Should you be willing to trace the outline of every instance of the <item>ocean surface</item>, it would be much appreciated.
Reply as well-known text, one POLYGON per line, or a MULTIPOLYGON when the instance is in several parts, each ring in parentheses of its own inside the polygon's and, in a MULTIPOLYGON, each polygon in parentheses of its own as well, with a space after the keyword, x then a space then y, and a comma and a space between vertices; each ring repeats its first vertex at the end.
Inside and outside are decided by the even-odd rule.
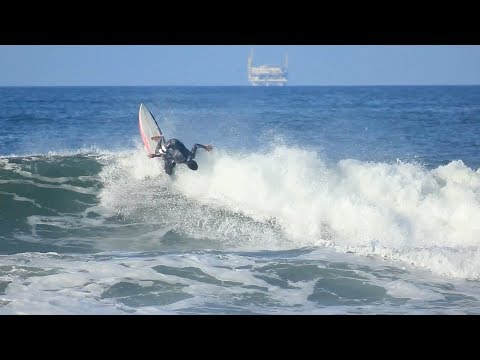
POLYGON ((300 87, 0 87, 0 314, 480 314, 480 86, 300 87), (164 173, 162 158, 148 159, 138 131, 138 109, 143 102, 155 117, 167 138, 177 137, 189 148, 195 143, 215 145, 213 151, 197 150, 198 171, 194 172, 179 164, 171 177, 164 173))

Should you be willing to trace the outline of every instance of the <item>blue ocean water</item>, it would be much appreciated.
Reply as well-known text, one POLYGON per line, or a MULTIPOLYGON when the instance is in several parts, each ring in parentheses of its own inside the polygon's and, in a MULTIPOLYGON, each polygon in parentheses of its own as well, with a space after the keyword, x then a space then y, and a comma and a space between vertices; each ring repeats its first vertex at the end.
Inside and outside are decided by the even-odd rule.
POLYGON ((0 87, 0 314, 397 314, 480 313, 480 86, 284 87, 0 87), (161 159, 147 159, 138 130, 138 110, 141 102, 152 112, 167 138, 176 137, 190 147, 195 143, 214 144, 213 152, 197 151, 197 172, 179 164, 171 177, 164 173, 161 159))

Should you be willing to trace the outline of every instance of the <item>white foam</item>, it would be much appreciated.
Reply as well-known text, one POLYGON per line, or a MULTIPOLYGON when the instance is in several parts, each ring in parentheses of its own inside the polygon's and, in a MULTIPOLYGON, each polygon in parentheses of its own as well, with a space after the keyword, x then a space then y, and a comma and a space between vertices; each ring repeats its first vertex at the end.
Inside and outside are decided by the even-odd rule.
MULTIPOLYGON (((110 252, 92 255, 60 255, 56 253, 29 253, 0 256, 1 269, 0 282, 8 282, 4 294, 0 294, 0 314, 170 314, 190 312, 215 312, 228 313, 234 311, 265 313, 315 313, 324 314, 355 313, 461 313, 478 310, 479 287, 462 280, 448 283, 433 275, 422 277, 419 282, 415 273, 388 271, 375 275, 379 271, 386 270, 382 261, 356 257, 351 254, 334 254, 331 249, 321 249, 295 258, 292 263, 287 259, 263 257, 258 254, 243 254, 204 252, 162 254, 130 252, 110 252), (334 304, 325 307, 310 299, 316 288, 317 280, 322 279, 321 272, 309 281, 287 281, 287 286, 276 285, 272 280, 281 279, 278 275, 263 268, 285 261, 286 266, 303 263, 303 259, 311 258, 319 250, 339 265, 338 279, 348 279, 350 275, 344 273, 342 266, 347 265, 366 282, 385 289, 389 296, 407 300, 403 306, 393 305, 387 297, 382 304, 367 303, 355 306, 342 304, 341 298, 334 304), (181 292, 189 297, 165 304, 160 300, 156 304, 135 305, 135 301, 129 302, 127 298, 136 299, 161 296, 164 288, 167 298, 172 291, 181 292), (459 307, 446 298, 447 294, 462 296, 470 302, 459 307), (108 295, 110 289, 121 284, 133 284, 132 290, 108 295), (162 284, 160 288, 148 288, 158 282, 162 284), (440 309, 435 301, 444 302, 440 309), (354 260, 361 260, 357 265, 354 260)), ((318 265, 333 263, 314 260, 318 265)), ((335 291, 335 283, 330 290, 335 291)), ((309 259, 306 264, 313 263, 309 259)))
POLYGON ((0 180, 0 184, 14 183, 15 184, 25 184, 33 186, 40 188, 59 189, 63 189, 84 194, 95 194, 97 193, 96 189, 81 187, 67 184, 63 184, 59 183, 57 185, 49 184, 38 183, 32 180, 20 180, 16 179, 14 180, 0 180))
POLYGON ((34 160, 40 158, 44 158, 49 159, 57 157, 63 157, 79 155, 89 156, 93 156, 97 158, 102 158, 106 157, 110 158, 119 152, 106 149, 103 149, 95 145, 91 146, 83 147, 76 149, 61 149, 51 150, 45 153, 21 153, 4 155, 0 155, 0 160, 9 162, 8 161, 9 158, 21 158, 30 159, 34 160))
POLYGON ((216 149, 210 153, 199 150, 197 157, 199 169, 194 173, 183 165, 177 165, 173 176, 169 177, 163 171, 163 163, 157 159, 148 159, 140 146, 136 151, 117 157, 104 168, 100 176, 105 186, 100 195, 101 205, 128 214, 142 210, 144 221, 168 220, 173 228, 181 229, 191 236, 215 239, 230 247, 242 249, 277 249, 310 246, 330 246, 342 252, 352 251, 364 255, 376 255, 426 268, 443 275, 476 278, 480 277, 479 247, 480 241, 480 172, 472 170, 458 160, 431 170, 416 164, 398 162, 393 164, 368 162, 346 159, 333 166, 326 166, 319 154, 302 149, 283 146, 277 146, 267 153, 235 154, 216 149), (169 206, 170 210, 160 216, 158 210, 169 206), (170 203, 173 198, 177 207, 170 203))
POLYGON ((402 280, 397 280, 384 284, 388 295, 399 298, 406 298, 412 300, 432 301, 437 300, 443 300, 445 297, 437 292, 432 291, 427 289, 423 289, 411 283, 408 283, 402 280))
POLYGON ((15 201, 29 202, 39 208, 42 208, 39 204, 34 201, 34 200, 20 196, 14 193, 4 192, 5 191, 0 191, 0 194, 12 196, 15 201))

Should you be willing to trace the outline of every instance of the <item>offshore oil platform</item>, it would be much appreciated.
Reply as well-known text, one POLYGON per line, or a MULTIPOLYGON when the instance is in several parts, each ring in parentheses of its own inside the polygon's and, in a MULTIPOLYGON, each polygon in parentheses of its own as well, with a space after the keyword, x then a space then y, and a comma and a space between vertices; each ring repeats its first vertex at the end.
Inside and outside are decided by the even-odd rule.
POLYGON ((252 86, 282 86, 286 85, 288 78, 288 58, 286 54, 285 56, 284 66, 274 65, 269 65, 253 66, 253 49, 252 49, 249 57, 247 66, 248 70, 248 80, 252 86))

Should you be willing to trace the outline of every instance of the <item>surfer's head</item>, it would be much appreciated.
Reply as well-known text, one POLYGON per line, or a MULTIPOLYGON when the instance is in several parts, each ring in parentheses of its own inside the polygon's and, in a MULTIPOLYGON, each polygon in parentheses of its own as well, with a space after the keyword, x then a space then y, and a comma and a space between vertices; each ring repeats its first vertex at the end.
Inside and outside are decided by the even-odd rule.
POLYGON ((198 169, 198 165, 196 161, 192 160, 190 160, 185 164, 190 168, 188 169, 194 170, 194 171, 198 169))

